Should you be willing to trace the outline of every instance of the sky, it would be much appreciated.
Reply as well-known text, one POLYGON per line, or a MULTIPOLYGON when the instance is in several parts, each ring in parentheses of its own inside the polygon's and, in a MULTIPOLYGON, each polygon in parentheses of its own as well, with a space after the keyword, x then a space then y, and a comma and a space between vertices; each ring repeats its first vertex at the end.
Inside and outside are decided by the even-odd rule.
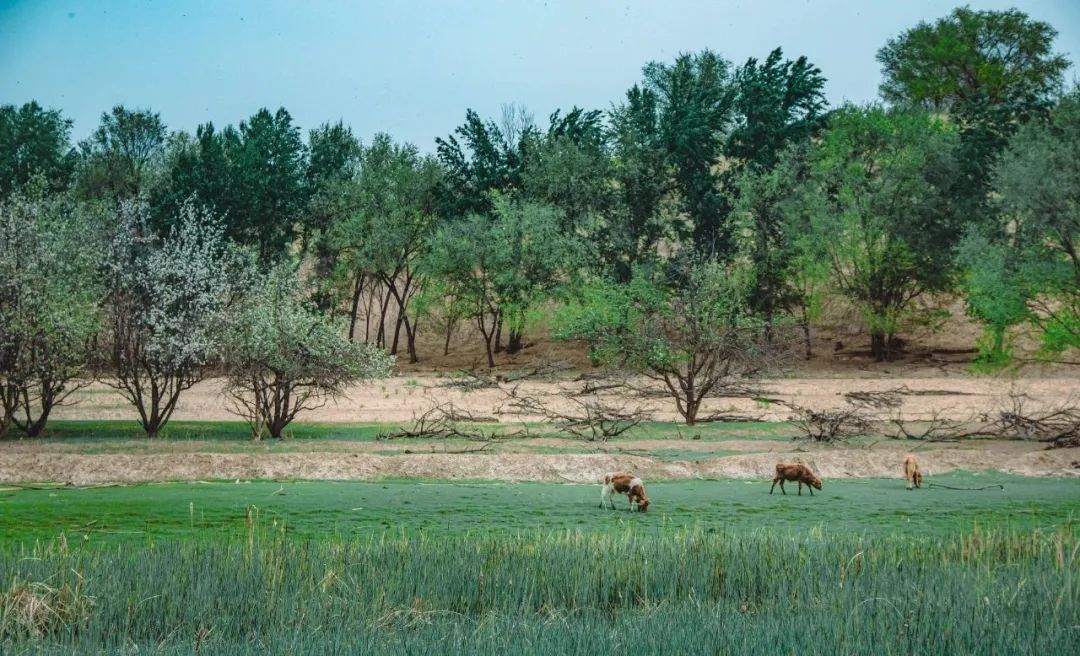
MULTIPOLYGON (((305 131, 327 121, 345 120, 365 142, 378 131, 433 151, 434 141, 462 123, 467 107, 496 119, 504 103, 524 104, 542 125, 556 108, 610 109, 641 76, 641 66, 650 61, 672 61, 678 53, 710 48, 736 64, 763 57, 779 45, 790 59, 805 54, 827 77, 826 93, 831 104, 875 101, 881 73, 874 55, 887 39, 920 22, 946 15, 959 3, 927 0, 621 0, 403 0, 309 1, 259 0, 177 1, 94 0, 0 0, 0 105, 36 100, 74 120, 73 139, 83 139, 95 128, 102 112, 117 104, 157 111, 171 128, 192 131, 199 123, 236 124, 262 107, 285 107, 305 131)), ((1080 0, 970 1, 972 9, 1004 9, 1014 6, 1058 29, 1057 50, 1080 62, 1080 0)), ((1070 82, 1080 79, 1076 66, 1065 74, 1070 82)))

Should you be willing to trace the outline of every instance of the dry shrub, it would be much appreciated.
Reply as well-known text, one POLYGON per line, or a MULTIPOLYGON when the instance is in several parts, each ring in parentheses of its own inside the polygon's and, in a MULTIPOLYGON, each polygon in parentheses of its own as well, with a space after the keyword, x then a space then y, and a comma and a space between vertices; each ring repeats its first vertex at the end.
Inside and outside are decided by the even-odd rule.
POLYGON ((40 637, 85 624, 89 619, 94 603, 83 591, 83 582, 81 576, 74 587, 67 583, 55 587, 43 582, 32 582, 15 580, 9 590, 0 595, 0 638, 33 638, 40 637))

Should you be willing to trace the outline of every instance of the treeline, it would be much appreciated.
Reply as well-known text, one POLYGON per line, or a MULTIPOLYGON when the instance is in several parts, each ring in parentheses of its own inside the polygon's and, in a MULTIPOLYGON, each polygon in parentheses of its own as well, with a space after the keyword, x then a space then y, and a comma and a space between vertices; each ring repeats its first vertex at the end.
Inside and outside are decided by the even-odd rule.
POLYGON ((694 376, 747 370, 754 355, 767 359, 768 346, 799 331, 809 357, 812 327, 826 299, 843 299, 861 313, 877 360, 895 357, 898 333, 917 322, 934 321, 942 294, 963 294, 969 314, 986 327, 979 360, 988 367, 1008 364, 1015 335, 1033 328, 1050 355, 1080 346, 1080 93, 1063 88, 1068 59, 1052 50, 1055 29, 1016 10, 997 12, 960 9, 933 23, 921 23, 887 42, 878 53, 883 75, 880 103, 827 107, 824 74, 804 57, 789 60, 780 49, 737 66, 708 50, 645 65, 641 79, 610 110, 558 109, 542 122, 517 105, 490 120, 468 110, 463 124, 437 143, 433 156, 381 133, 364 144, 344 123, 327 123, 304 134, 286 110, 260 110, 239 125, 172 132, 154 110, 114 107, 87 140, 71 147, 69 119, 35 103, 0 107, 0 358, 4 420, 33 435, 92 365, 133 402, 148 433, 160 431, 182 393, 216 364, 228 372, 232 397, 257 434, 279 432, 299 412, 354 381, 386 373, 385 351, 417 362, 420 330, 449 337, 464 322, 475 326, 492 367, 498 353, 520 351, 538 314, 559 306, 558 335, 588 340, 594 359, 617 363, 703 394, 694 376))

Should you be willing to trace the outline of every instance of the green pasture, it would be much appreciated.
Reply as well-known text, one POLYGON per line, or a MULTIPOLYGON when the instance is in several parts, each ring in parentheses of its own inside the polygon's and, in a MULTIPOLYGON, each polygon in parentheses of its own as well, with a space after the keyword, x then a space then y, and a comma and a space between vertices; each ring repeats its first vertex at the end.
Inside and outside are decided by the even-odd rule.
POLYGON ((209 540, 244 535, 249 515, 259 528, 286 532, 290 537, 306 539, 351 539, 389 532, 490 535, 573 530, 592 534, 631 530, 644 535, 659 535, 681 528, 736 532, 766 529, 793 535, 819 530, 852 535, 904 534, 942 535, 982 528, 1001 530, 1049 529, 1071 525, 1080 515, 1080 480, 1009 476, 996 473, 957 473, 933 478, 933 482, 958 487, 980 487, 1000 482, 1005 489, 966 491, 935 488, 907 491, 901 479, 828 480, 823 491, 799 496, 793 483, 784 497, 778 488, 771 496, 767 480, 735 480, 660 482, 646 485, 653 504, 647 514, 628 512, 626 497, 616 497, 616 510, 598 508, 600 485, 418 481, 348 482, 284 481, 169 483, 123 487, 26 489, 10 486, 0 488, 0 543, 47 541, 63 533, 92 543, 141 542, 175 538, 209 540))

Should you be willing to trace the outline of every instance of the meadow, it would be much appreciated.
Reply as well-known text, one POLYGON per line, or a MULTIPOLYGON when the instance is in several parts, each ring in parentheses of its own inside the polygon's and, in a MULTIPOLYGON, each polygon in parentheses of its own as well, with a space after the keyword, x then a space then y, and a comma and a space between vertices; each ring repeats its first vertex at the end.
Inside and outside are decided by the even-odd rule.
MULTIPOLYGON (((929 477, 934 486, 907 492, 901 478, 831 478, 816 495, 769 493, 768 479, 648 480, 649 513, 629 513, 625 497, 616 498, 616 510, 599 508, 599 484, 432 479, 167 481, 168 475, 211 453, 275 453, 280 457, 348 458, 376 447, 389 459, 429 446, 423 441, 376 442, 385 426, 297 424, 288 440, 253 445, 236 422, 175 422, 159 440, 138 439, 131 425, 113 421, 59 421, 42 442, 8 444, 25 458, 84 457, 90 465, 116 456, 162 458, 176 467, 157 483, 79 487, 53 483, 0 484, 0 654, 529 654, 604 653, 628 649, 650 654, 1073 653, 1080 644, 1080 479, 1020 476, 993 471, 956 471, 929 477)), ((660 461, 725 457, 737 448, 790 449, 788 424, 713 424, 689 435, 653 422, 606 446, 660 461)), ((573 455, 595 447, 546 439, 500 443, 469 459, 498 458, 512 451, 573 455)), ((1001 446, 972 444, 973 458, 1001 446)), ((814 451, 819 463, 846 450, 814 451)), ((864 453, 867 444, 857 440, 846 452, 864 453)))
POLYGON ((0 651, 6 654, 107 654, 406 653, 410 654, 607 653, 627 646, 649 654, 746 653, 1072 653, 1080 646, 1080 532, 1074 520, 1080 510, 1080 481, 983 473, 956 473, 935 479, 956 488, 1003 484, 1004 490, 961 491, 936 488, 907 492, 900 480, 832 480, 816 496, 769 494, 766 481, 687 481, 650 484, 653 510, 645 514, 597 508, 599 486, 428 481, 332 482, 208 482, 89 488, 5 488, 0 494, 0 651))

